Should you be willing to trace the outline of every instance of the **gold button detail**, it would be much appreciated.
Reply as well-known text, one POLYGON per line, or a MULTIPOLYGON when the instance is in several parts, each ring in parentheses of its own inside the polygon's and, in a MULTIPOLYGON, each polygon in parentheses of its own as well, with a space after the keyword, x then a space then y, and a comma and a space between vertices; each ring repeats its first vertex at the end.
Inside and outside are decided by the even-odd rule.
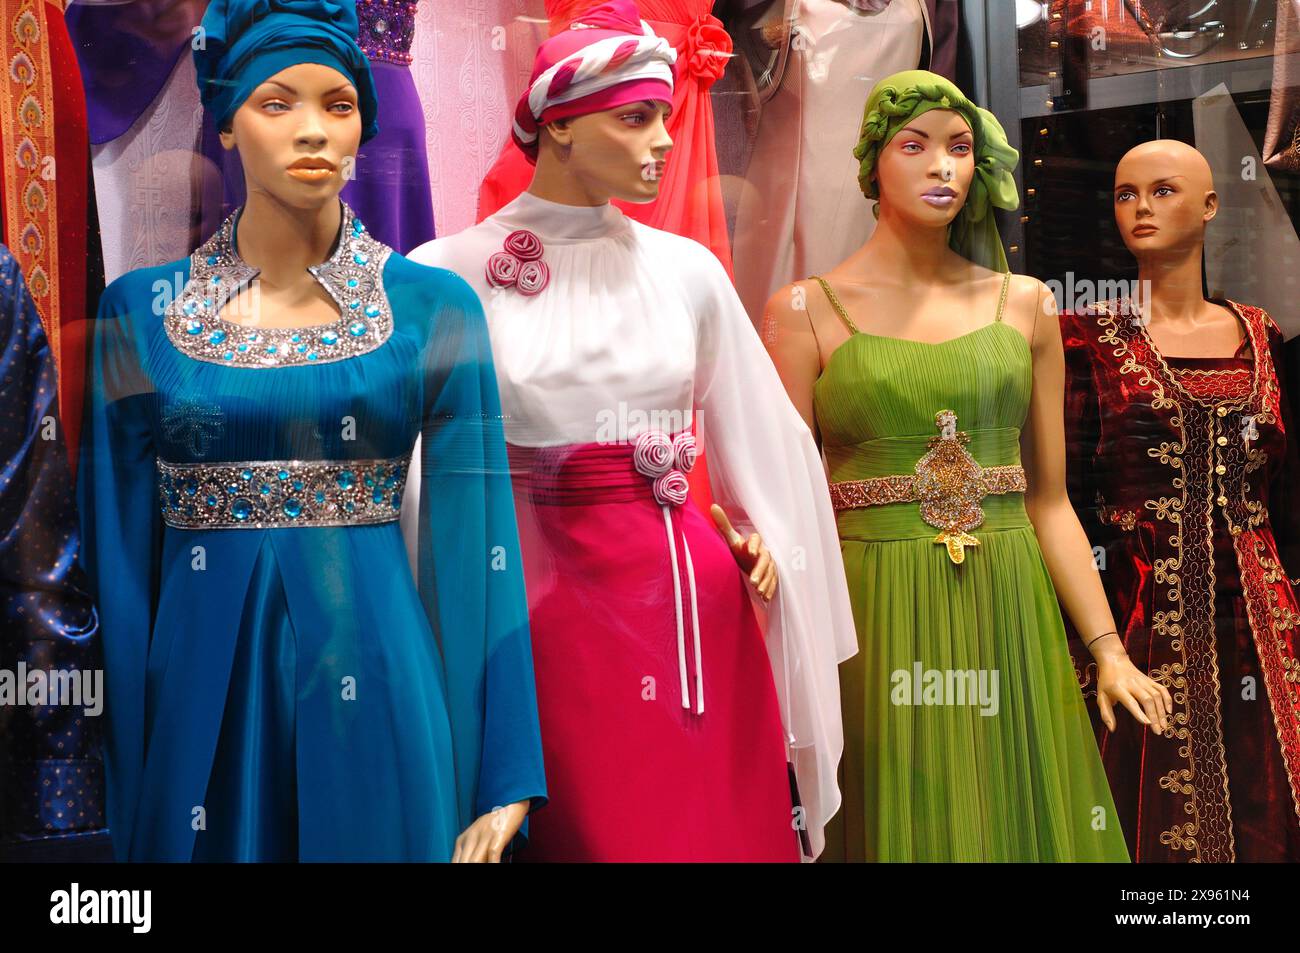
POLYGON ((1216 474, 1221 475, 1226 474, 1226 465, 1220 464, 1215 466, 1215 470, 1216 474))
POLYGON ((1220 446, 1226 446, 1228 442, 1228 438, 1224 436, 1220 436, 1216 439, 1216 443, 1220 446))
POLYGON ((1228 498, 1224 495, 1220 495, 1217 499, 1217 503, 1222 507, 1226 507, 1228 502, 1228 498))
POLYGON ((1220 417, 1225 417, 1228 412, 1227 408, 1222 406, 1216 407, 1216 414, 1220 417))

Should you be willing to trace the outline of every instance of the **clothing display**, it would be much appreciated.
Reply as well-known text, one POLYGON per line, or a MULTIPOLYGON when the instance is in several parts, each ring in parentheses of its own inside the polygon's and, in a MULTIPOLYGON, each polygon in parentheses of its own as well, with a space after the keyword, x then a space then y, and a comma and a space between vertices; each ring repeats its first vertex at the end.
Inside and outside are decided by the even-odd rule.
POLYGON ((918 66, 930 27, 923 0, 894 0, 881 10, 859 9, 838 0, 797 0, 788 19, 792 47, 778 89, 765 101, 738 208, 734 242, 736 283, 742 302, 757 326, 770 295, 793 280, 831 268, 863 244, 873 231, 874 217, 859 199, 858 164, 853 157, 863 105, 879 78, 918 66))
POLYGON ((1119 861, 1128 856, 1070 660, 1057 599, 1024 504, 1019 439, 1029 408, 1032 373, 1029 346, 1020 331, 1002 321, 1001 305, 995 318, 977 331, 937 344, 859 333, 848 315, 837 308, 852 334, 827 366, 815 389, 816 414, 830 471, 860 651, 841 667, 845 728, 842 810, 828 833, 827 859, 885 861, 1119 861), (911 495, 895 496, 898 477, 915 467, 920 478, 969 483, 972 471, 998 472, 992 487, 967 499, 983 520, 931 513, 911 495), (961 674, 961 702, 930 691, 931 672, 961 674), (945 528, 961 541, 936 548, 935 528, 945 528), (978 547, 968 552, 970 523, 978 524, 978 547), (917 464, 934 453, 931 477, 917 464))
MULTIPOLYGON (((1300 513, 1296 505, 1299 470, 1292 418, 1277 373, 1283 338, 1267 312, 1224 300, 1243 326, 1243 344, 1232 358, 1165 358, 1125 298, 1061 317, 1068 372, 1066 405, 1072 498, 1106 564, 1102 576, 1129 654, 1176 689, 1175 730, 1157 739, 1131 721, 1097 736, 1124 828, 1137 861, 1275 861, 1300 859, 1300 807, 1295 780, 1300 776, 1300 716, 1295 705, 1296 627, 1300 617, 1293 576, 1300 571, 1300 513)), ((1084 690, 1092 688, 1092 675, 1083 656, 1077 663, 1084 690)))
POLYGON ((492 807, 544 796, 523 588, 490 350, 479 301, 456 277, 423 269, 382 246, 345 207, 339 242, 315 277, 345 307, 338 321, 302 329, 247 329, 216 315, 217 288, 238 289, 257 274, 239 258, 236 218, 187 260, 131 272, 107 288, 97 323, 88 425, 79 490, 87 557, 107 638, 109 815, 119 858, 142 860, 447 860, 459 830, 492 807), (418 588, 413 583, 397 521, 408 459, 417 434, 422 434, 418 588), (153 283, 178 271, 184 284, 155 318, 153 283), (501 551, 509 570, 487 571, 492 551, 501 551), (192 826, 201 807, 207 827, 192 826))
MULTIPOLYGON (((95 329, 88 438, 83 446, 79 493, 86 557, 103 619, 110 712, 106 747, 109 819, 119 860, 451 860, 458 835, 482 815, 521 801, 539 808, 545 799, 525 600, 495 378, 481 305, 463 280, 416 266, 371 235, 346 204, 333 198, 339 221, 328 257, 307 270, 340 311, 334 320, 312 324, 266 321, 259 273, 239 255, 240 210, 187 259, 123 275, 105 291, 95 329), (398 522, 410 456, 418 435, 424 453, 416 557, 408 563, 398 522), (253 311, 243 323, 222 312, 251 298, 253 311)), ((347 111, 363 141, 375 135, 377 103, 351 0, 212 0, 202 22, 208 43, 194 52, 201 97, 217 125, 223 123, 261 82, 303 62, 329 66, 354 85, 358 104, 347 111)), ((270 151, 274 134, 266 128, 247 148, 270 151)), ((264 210, 282 184, 277 181, 256 197, 264 210)), ((294 145, 310 142, 292 127, 276 127, 294 145)))
POLYGON ((58 704, 46 693, 31 704, 28 679, 16 676, 8 686, 0 675, 0 859, 87 860, 107 851, 100 738, 103 695, 92 697, 100 649, 98 620, 84 574, 75 560, 79 541, 66 449, 56 425, 53 440, 40 439, 48 419, 57 420, 54 360, 37 310, 15 258, 0 245, 0 453, 0 578, 0 669, 3 673, 68 671, 78 680, 77 704, 58 704))
POLYGON ((523 193, 488 221, 415 251, 416 260, 464 274, 486 304, 508 440, 524 468, 515 479, 551 805, 536 818, 528 859, 715 860, 799 858, 784 762, 792 761, 811 853, 821 852, 822 827, 839 806, 835 776, 840 747, 836 666, 851 650, 851 621, 821 463, 808 430, 790 404, 719 263, 688 240, 631 220, 611 204, 575 208, 523 193), (692 506, 681 506, 694 454, 679 450, 698 414, 702 458, 708 458, 714 497, 742 532, 758 532, 778 565, 780 583, 766 617, 767 666, 740 572, 721 537, 692 506), (543 288, 494 286, 484 268, 505 247, 545 264, 543 288))
MULTIPOLYGON (((730 274, 732 259, 719 183, 709 86, 722 74, 731 53, 731 39, 711 12, 712 0, 638 0, 636 9, 655 35, 665 38, 676 51, 676 70, 671 114, 665 124, 674 144, 657 199, 644 204, 616 202, 617 207, 634 220, 693 239, 710 248, 730 274)), ((479 221, 495 213, 528 187, 534 168, 514 141, 510 142, 487 175, 479 191, 479 221)), ((553 37, 584 22, 584 15, 603 5, 594 0, 547 0, 546 7, 553 37)))
POLYGON ((1300 263, 1300 0, 220 0, 0 0, 0 862, 1300 862, 1300 467, 1296 268, 1300 263), (33 691, 47 683, 98 692, 83 704, 33 691))

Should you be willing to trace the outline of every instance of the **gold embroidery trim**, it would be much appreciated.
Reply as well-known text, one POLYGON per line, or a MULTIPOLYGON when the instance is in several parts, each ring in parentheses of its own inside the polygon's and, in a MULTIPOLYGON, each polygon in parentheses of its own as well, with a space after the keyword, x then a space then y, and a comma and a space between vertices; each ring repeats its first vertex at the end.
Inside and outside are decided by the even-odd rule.
POLYGON ((982 468, 965 448, 970 435, 956 429, 956 413, 946 409, 936 413, 935 422, 942 433, 930 439, 928 452, 917 461, 914 474, 831 483, 830 491, 833 508, 838 511, 895 503, 919 502, 922 520, 941 531, 932 541, 945 546, 952 563, 959 564, 965 560, 965 547, 979 545, 979 540, 969 532, 983 524, 984 516, 981 500, 986 496, 1027 491, 1025 470, 1019 464, 982 468))

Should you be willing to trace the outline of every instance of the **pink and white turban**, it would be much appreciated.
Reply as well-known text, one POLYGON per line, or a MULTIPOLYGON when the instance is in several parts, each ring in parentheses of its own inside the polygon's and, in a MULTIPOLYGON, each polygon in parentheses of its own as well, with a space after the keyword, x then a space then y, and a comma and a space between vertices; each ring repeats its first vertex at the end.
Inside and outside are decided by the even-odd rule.
POLYGON ((569 25, 568 29, 546 40, 538 49, 531 81, 516 109, 511 137, 530 160, 536 160, 540 127, 551 121, 601 111, 644 100, 672 101, 677 52, 673 45, 655 33, 639 16, 633 0, 612 0, 589 11, 569 25))

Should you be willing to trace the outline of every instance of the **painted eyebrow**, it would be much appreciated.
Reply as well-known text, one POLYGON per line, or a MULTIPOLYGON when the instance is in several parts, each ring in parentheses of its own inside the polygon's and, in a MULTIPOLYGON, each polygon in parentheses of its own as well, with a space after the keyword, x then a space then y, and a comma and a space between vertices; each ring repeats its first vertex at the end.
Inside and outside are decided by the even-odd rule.
MULTIPOLYGON (((266 85, 278 86, 290 94, 296 95, 298 91, 292 87, 282 82, 275 80, 267 80, 266 85)), ((352 86, 348 83, 343 83, 329 90, 322 94, 327 96, 342 91, 352 91, 352 86)))
MULTIPOLYGON (((658 108, 662 101, 648 100, 641 100, 638 105, 653 110, 658 108)), ((673 107, 670 103, 662 103, 665 117, 671 115, 673 107)))
MULTIPOLYGON (((1186 178, 1187 177, 1179 173, 1174 175, 1166 176, 1156 180, 1151 183, 1152 186, 1158 186, 1165 183, 1171 182, 1176 179, 1186 178)), ((1123 189, 1127 189, 1136 191, 1136 186, 1126 182, 1118 184, 1112 190, 1117 192, 1123 189)))

